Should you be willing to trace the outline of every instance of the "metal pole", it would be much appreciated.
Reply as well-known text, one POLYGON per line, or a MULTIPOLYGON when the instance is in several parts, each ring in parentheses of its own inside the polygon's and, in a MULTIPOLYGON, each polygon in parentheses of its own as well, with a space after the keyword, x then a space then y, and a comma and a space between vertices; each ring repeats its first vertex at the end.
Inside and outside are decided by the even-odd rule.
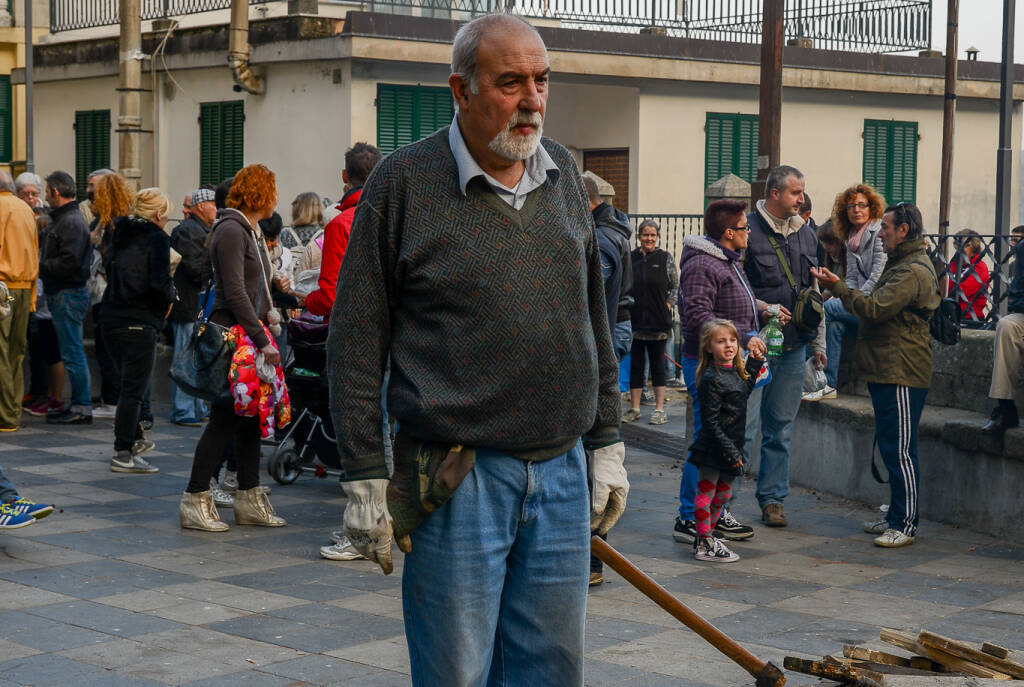
POLYGON ((26 171, 34 173, 34 131, 33 120, 34 116, 33 109, 33 49, 34 39, 33 35, 32 4, 33 0, 25 0, 24 20, 25 60, 25 122, 26 140, 25 159, 26 171))
MULTIPOLYGON (((1001 265, 1003 260, 1005 239, 1009 229, 1013 154, 1012 147, 1013 87, 1014 67, 1014 38, 1015 0, 1004 0, 1003 13, 1003 35, 1000 96, 999 146, 997 154, 996 205, 995 233, 996 237, 996 264, 1001 265)), ((1000 279, 993 279, 993 301, 999 304, 1002 283, 1000 279)))
POLYGON ((945 90, 943 117, 943 131, 940 182, 939 233, 944 236, 948 233, 949 220, 954 133, 954 124, 956 104, 957 72, 958 48, 957 49, 958 30, 959 0, 948 0, 947 19, 945 90))
POLYGON ((765 0, 763 12, 763 27, 761 53, 758 156, 757 161, 757 179, 751 188, 751 206, 764 197, 764 191, 769 171, 780 164, 781 113, 782 99, 782 61, 784 0, 765 0))
POLYGON ((120 24, 120 61, 118 130, 119 138, 119 170, 133 188, 138 190, 141 177, 141 70, 142 66, 141 33, 141 13, 140 0, 119 0, 120 24))

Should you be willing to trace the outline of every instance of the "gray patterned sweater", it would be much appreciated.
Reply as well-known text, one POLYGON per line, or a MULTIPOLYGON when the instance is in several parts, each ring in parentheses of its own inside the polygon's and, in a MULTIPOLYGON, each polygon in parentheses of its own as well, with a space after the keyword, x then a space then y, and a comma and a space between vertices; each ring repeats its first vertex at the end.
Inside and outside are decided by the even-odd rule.
POLYGON ((457 168, 444 129, 383 159, 366 183, 356 213, 331 315, 328 348, 330 405, 346 480, 388 477, 382 444, 380 396, 383 371, 390 357, 389 413, 398 420, 400 432, 414 439, 496 449, 530 460, 543 460, 567 451, 583 434, 593 448, 617 441, 620 410, 616 363, 607 323, 598 243, 578 170, 567 149, 545 138, 542 143, 561 171, 531 193, 519 212, 500 200, 480 177, 469 183, 465 197, 459 189, 457 168))

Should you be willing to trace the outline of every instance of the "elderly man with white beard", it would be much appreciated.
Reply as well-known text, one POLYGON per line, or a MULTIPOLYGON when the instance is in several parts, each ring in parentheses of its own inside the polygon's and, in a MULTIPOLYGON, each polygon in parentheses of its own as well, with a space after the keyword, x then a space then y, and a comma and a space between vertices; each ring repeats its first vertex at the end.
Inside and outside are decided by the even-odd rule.
POLYGON ((449 83, 458 109, 453 125, 386 157, 367 180, 356 213, 331 318, 328 345, 330 399, 349 500, 343 526, 353 545, 387 573, 392 570, 392 541, 404 551, 403 606, 414 686, 544 685, 575 687, 583 685, 583 635, 588 577, 589 531, 607 532, 624 509, 628 487, 618 431, 620 411, 616 365, 605 308, 600 252, 580 175, 569 151, 542 135, 550 69, 545 46, 534 27, 510 15, 488 15, 463 25, 455 37, 449 83), (387 409, 399 424, 390 477, 382 445, 380 395, 383 369, 390 363, 387 409))

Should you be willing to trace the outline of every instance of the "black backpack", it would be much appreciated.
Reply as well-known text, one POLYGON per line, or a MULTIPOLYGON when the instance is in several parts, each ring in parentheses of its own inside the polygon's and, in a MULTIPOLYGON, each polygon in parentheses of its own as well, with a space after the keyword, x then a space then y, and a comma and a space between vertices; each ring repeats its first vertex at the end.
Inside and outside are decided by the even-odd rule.
POLYGON ((929 327, 932 338, 944 345, 956 345, 961 339, 961 310, 956 300, 949 298, 943 298, 929 320, 929 327))

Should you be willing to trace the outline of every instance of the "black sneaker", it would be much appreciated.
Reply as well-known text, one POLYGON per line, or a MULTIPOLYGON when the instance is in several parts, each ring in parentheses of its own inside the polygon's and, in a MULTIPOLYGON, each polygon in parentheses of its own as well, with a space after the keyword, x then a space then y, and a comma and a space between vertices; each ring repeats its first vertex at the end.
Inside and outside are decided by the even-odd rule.
POLYGON ((745 540, 753 537, 754 533, 753 528, 742 524, 734 518, 729 510, 723 509, 718 522, 714 529, 714 535, 718 538, 735 541, 745 540))
POLYGON ((68 409, 57 415, 47 415, 46 424, 52 424, 67 425, 92 424, 92 414, 88 415, 68 409))
POLYGON ((683 520, 678 515, 674 525, 673 537, 676 542, 685 543, 693 543, 697 537, 697 534, 695 521, 691 520, 683 520))

